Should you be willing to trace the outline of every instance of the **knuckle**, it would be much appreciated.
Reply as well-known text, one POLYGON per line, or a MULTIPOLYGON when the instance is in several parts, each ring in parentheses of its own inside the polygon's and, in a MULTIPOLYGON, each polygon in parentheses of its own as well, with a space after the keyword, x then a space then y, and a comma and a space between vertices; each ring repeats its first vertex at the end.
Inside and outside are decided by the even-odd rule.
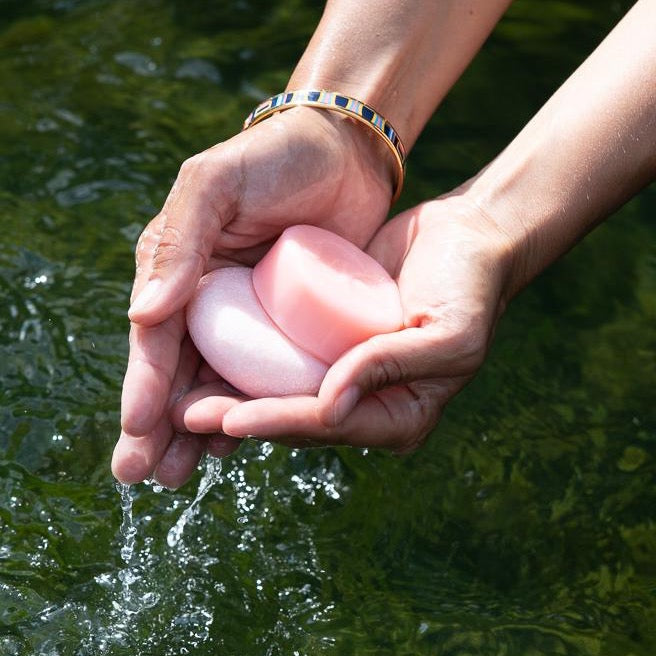
POLYGON ((184 240, 182 233, 176 226, 168 225, 163 229, 154 253, 154 268, 157 269, 165 268, 175 261, 179 260, 184 252, 183 244, 184 240))
POLYGON ((474 371, 484 362, 489 346, 489 334, 483 322, 473 317, 458 321, 449 327, 449 335, 444 344, 453 354, 454 359, 460 363, 463 370, 474 371))
POLYGON ((182 162, 179 168, 178 174, 167 198, 165 206, 169 205, 174 202, 182 195, 193 189, 194 194, 201 193, 210 186, 210 180, 206 174, 208 170, 207 161, 207 155, 204 152, 193 155, 182 162))
POLYGON ((483 362, 486 356, 488 348, 488 340, 486 335, 479 330, 470 330, 465 333, 462 344, 462 357, 464 362, 469 363, 472 369, 477 369, 483 362))
POLYGON ((373 357, 369 371, 370 378, 369 382, 371 391, 377 391, 396 384, 405 380, 406 373, 401 361, 394 357, 394 355, 389 353, 378 353, 373 357))
POLYGON ((155 219, 148 224, 141 233, 137 241, 135 248, 135 258, 137 265, 140 265, 143 260, 153 253, 157 245, 159 238, 159 233, 154 227, 155 222, 159 220, 159 214, 155 219))
POLYGON ((440 415, 440 402, 437 396, 419 392, 408 405, 408 416, 404 420, 405 432, 400 437, 397 445, 394 449, 394 454, 405 455, 413 452, 420 448, 425 442, 438 423, 440 415))
POLYGON ((433 428, 432 424, 429 426, 423 422, 408 426, 403 434, 399 436, 392 450, 395 455, 406 455, 412 453, 420 448, 426 441, 433 428))
POLYGON ((179 171, 178 178, 184 178, 190 175, 194 175, 203 168, 202 166, 204 158, 203 152, 193 155, 184 160, 180 166, 179 171))
POLYGON ((175 183, 176 191, 183 191, 187 186, 191 185, 195 194, 212 194, 216 183, 216 175, 215 171, 216 159, 211 156, 207 151, 203 151, 188 158, 181 164, 177 178, 175 183))
POLYGON ((404 437, 399 446, 393 449, 394 454, 399 456, 408 455, 418 450, 426 441, 431 430, 426 430, 424 431, 420 431, 404 437))
POLYGON ((173 224, 167 224, 163 229, 153 255, 153 270, 160 271, 185 262, 191 262, 200 269, 204 268, 210 254, 195 243, 194 239, 182 229, 173 224))

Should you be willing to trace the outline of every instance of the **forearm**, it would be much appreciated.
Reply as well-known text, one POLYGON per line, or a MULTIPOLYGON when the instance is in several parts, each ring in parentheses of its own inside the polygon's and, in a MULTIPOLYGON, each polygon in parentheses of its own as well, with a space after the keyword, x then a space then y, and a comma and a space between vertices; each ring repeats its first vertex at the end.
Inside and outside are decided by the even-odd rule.
POLYGON ((503 153, 480 174, 466 193, 490 216, 495 219, 510 239, 516 254, 509 294, 513 295, 556 258, 565 252, 594 226, 656 177, 656 14, 656 0, 640 0, 582 66, 565 83, 503 153))
POLYGON ((315 88, 339 91, 369 104, 389 120, 398 132, 407 149, 411 148, 427 120, 479 49, 511 0, 384 0, 374 3, 366 3, 359 0, 328 0, 322 20, 288 84, 288 88, 315 88))

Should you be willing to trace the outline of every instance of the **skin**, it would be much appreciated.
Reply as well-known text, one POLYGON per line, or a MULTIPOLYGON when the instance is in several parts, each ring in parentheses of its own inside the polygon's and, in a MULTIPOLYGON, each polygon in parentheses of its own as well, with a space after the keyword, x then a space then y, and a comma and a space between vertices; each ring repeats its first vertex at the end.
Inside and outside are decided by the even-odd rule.
POLYGON ((387 118, 402 136, 405 146, 410 149, 435 109, 463 72, 511 2, 505 0, 377 0, 374 12, 371 4, 355 0, 329 0, 322 19, 288 84, 288 88, 312 88, 335 89, 365 101, 387 118))
MULTIPOLYGON (((204 368, 194 377, 200 360, 191 345, 183 341, 186 330, 183 308, 203 273, 230 263, 254 264, 286 226, 298 223, 311 223, 332 230, 364 248, 387 216, 396 172, 392 154, 372 131, 332 112, 300 108, 277 115, 227 141, 185 161, 161 212, 149 223, 139 241, 136 254, 137 267, 131 305, 130 355, 122 393, 121 431, 112 462, 113 473, 122 482, 137 482, 154 474, 165 486, 178 487, 192 472, 206 445, 214 455, 223 455, 236 447, 235 441, 223 435, 194 442, 174 432, 169 412, 177 399, 208 374, 204 368)), ((330 0, 316 33, 290 80, 288 88, 332 87, 352 95, 382 111, 402 134, 409 149, 426 120, 477 51, 508 4, 510 0, 452 0, 412 2, 382 0, 373 13, 366 4, 349 0, 330 0)))
POLYGON ((319 446, 329 444, 383 447, 402 453, 415 449, 438 421, 445 403, 470 380, 484 359, 494 325, 503 310, 503 293, 513 259, 500 229, 473 207, 466 208, 459 197, 426 202, 396 217, 380 230, 368 249, 398 281, 404 312, 405 330, 372 338, 348 352, 328 371, 318 397, 306 396, 253 400, 222 409, 212 402, 213 383, 195 390, 177 406, 174 417, 180 428, 191 425, 199 432, 219 426, 228 433, 238 435, 252 434, 293 446, 319 446), (339 396, 345 393, 353 409, 340 407, 339 396), (350 385, 358 385, 356 399, 349 397, 350 385))
MULTIPOLYGON (((353 348, 331 367, 317 397, 247 400, 233 397, 201 367, 196 381, 201 384, 175 405, 170 416, 178 432, 213 433, 219 430, 231 436, 254 435, 292 445, 345 444, 386 447, 402 453, 418 447, 437 422, 448 400, 468 382, 483 362, 497 322, 510 299, 547 265, 570 248, 596 224, 655 177, 656 164, 656 0, 641 0, 499 157, 473 179, 450 194, 404 212, 379 229, 380 222, 369 223, 373 237, 366 248, 397 278, 404 308, 405 330, 389 335, 381 335, 353 348)), ((113 472, 123 480, 134 478, 159 461, 158 475, 175 484, 183 481, 191 471, 189 465, 200 454, 202 439, 186 449, 182 464, 174 464, 167 454, 179 447, 156 428, 131 444, 147 444, 136 457, 118 443, 113 472)), ((150 426, 172 386, 162 384, 162 371, 184 387, 190 382, 191 358, 176 360, 153 348, 156 340, 151 334, 146 340, 133 340, 131 359, 138 371, 152 367, 159 404, 139 429, 150 426)), ((167 314, 164 300, 131 318, 142 323, 132 331, 160 331, 179 345, 184 331, 183 319, 167 314), (148 329, 151 320, 164 322, 148 329)), ((136 284, 154 273, 153 246, 145 246, 144 269, 136 284)), ((423 116, 419 100, 417 113, 398 112, 399 126, 423 116)), ((132 398, 149 398, 142 388, 130 388, 130 368, 125 382, 132 398)), ((179 284, 180 303, 185 301, 184 284, 179 284)), ((363 200, 367 212, 353 216, 371 216, 371 207, 363 200)), ((219 441, 226 453, 235 444, 219 441)), ((173 259, 177 272, 185 265, 173 259)), ((185 235, 196 234, 185 224, 185 235)), ((169 423, 164 413, 156 421, 169 423)))

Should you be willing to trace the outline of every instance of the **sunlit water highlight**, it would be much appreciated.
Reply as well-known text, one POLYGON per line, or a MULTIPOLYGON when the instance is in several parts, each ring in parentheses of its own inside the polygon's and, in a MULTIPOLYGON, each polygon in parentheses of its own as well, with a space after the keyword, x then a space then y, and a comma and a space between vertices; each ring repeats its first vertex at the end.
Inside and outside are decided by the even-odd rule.
MULTIPOLYGON (((119 570, 117 577, 121 585, 112 602, 112 609, 104 614, 105 620, 100 619, 94 631, 95 635, 86 644, 103 654, 114 645, 132 645, 137 649, 136 654, 141 653, 139 645, 134 643, 130 633, 133 616, 155 607, 161 598, 159 593, 142 589, 145 585, 156 585, 157 572, 139 562, 139 553, 135 551, 138 530, 133 517, 133 505, 132 486, 118 482, 114 485, 120 497, 121 519, 119 531, 122 541, 120 548, 120 556, 126 566, 119 570)), ((167 542, 170 548, 177 547, 182 538, 185 527, 198 516, 201 502, 213 486, 221 480, 221 460, 207 456, 205 460, 204 473, 200 480, 196 496, 167 533, 167 542)), ((110 575, 101 575, 95 579, 101 585, 110 589, 115 586, 116 580, 110 575)), ((205 626, 212 624, 212 614, 201 610, 192 612, 205 618, 205 626)), ((160 493, 164 489, 154 481, 149 482, 154 493, 160 493)), ((181 614, 178 619, 185 624, 185 615, 181 614)), ((195 632, 195 639, 201 638, 201 633, 195 632)), ((182 648, 181 653, 186 653, 186 648, 182 648)), ((190 558, 187 551, 184 557, 190 558)))
MULTIPOLYGON (((295 501, 293 497, 270 488, 266 462, 274 451, 269 443, 261 443, 250 459, 250 463, 260 463, 259 484, 249 479, 245 467, 247 458, 232 459, 231 466, 222 477, 222 460, 206 457, 195 495, 189 503, 174 498, 164 510, 162 520, 179 513, 178 518, 168 531, 153 536, 142 533, 155 520, 151 515, 141 516, 134 512, 135 495, 143 503, 151 492, 162 493, 162 487, 151 481, 138 493, 135 487, 117 483, 121 512, 116 549, 124 566, 95 577, 95 583, 104 594, 97 596, 94 606, 67 604, 60 608, 48 607, 40 616, 43 624, 56 627, 74 617, 88 628, 88 636, 81 641, 82 653, 107 655, 129 653, 133 656, 148 656, 153 651, 170 656, 188 653, 212 639, 217 646, 222 641, 210 630, 215 624, 214 606, 199 586, 209 570, 224 571, 228 577, 213 576, 213 595, 223 595, 229 588, 236 592, 241 586, 243 602, 247 609, 252 603, 242 593, 251 587, 256 599, 263 600, 268 593, 270 580, 276 571, 288 576, 293 572, 318 575, 322 571, 312 538, 307 532, 296 537, 297 544, 261 545, 258 540, 259 527, 251 525, 252 521, 272 515, 271 500, 283 509, 295 501), (210 492, 220 481, 224 484, 216 490, 225 503, 232 503, 238 511, 233 528, 228 527, 225 545, 209 545, 205 536, 212 517, 202 510, 202 501, 210 498, 210 492), (260 564, 240 574, 224 568, 216 554, 224 550, 235 553, 259 554, 260 564), (143 632, 154 621, 161 623, 163 617, 168 617, 164 632, 143 632), (182 537, 194 527, 193 540, 186 545, 182 537), (168 589, 172 584, 186 590, 182 596, 168 589), (176 594, 176 609, 170 607, 170 594, 176 594), (165 534, 168 548, 162 549, 165 534)), ((300 502, 312 506, 322 499, 336 499, 344 489, 338 470, 330 469, 323 474, 318 471, 291 475, 300 502)), ((279 610, 292 614, 310 611, 314 621, 320 623, 332 613, 333 605, 321 603, 312 584, 307 581, 299 590, 284 586, 279 593, 279 610)), ((276 622, 270 629, 284 641, 303 641, 304 631, 276 622)), ((317 648, 330 646, 332 640, 317 640, 317 648)), ((294 451, 289 453, 294 460, 298 452, 294 451)))

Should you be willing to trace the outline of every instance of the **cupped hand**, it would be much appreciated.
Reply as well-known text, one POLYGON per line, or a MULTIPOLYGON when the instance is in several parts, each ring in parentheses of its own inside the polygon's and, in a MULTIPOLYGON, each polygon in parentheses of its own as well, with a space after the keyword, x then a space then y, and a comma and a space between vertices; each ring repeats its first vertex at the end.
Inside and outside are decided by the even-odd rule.
POLYGON ((221 434, 206 438, 175 433, 168 417, 168 409, 196 382, 200 358, 186 334, 184 307, 203 274, 217 267, 237 263, 253 266, 286 227, 300 223, 314 224, 333 231, 363 247, 381 225, 389 209, 393 179, 393 162, 383 143, 370 131, 335 113, 307 108, 295 108, 274 116, 244 132, 185 161, 161 211, 143 231, 136 249, 136 272, 132 295, 129 361, 123 387, 121 415, 122 432, 113 454, 112 473, 122 482, 138 482, 154 474, 161 483, 175 487, 188 478, 206 448, 214 455, 226 455, 239 443, 221 434))
POLYGON ((455 193, 449 197, 427 202, 397 216, 381 228, 367 249, 398 281, 404 312, 404 330, 374 337, 348 351, 329 369, 317 397, 303 396, 240 401, 225 395, 215 382, 199 387, 178 403, 172 416, 179 429, 205 433, 219 430, 236 437, 253 436, 294 446, 346 444, 363 447, 385 447, 398 452, 409 452, 421 444, 438 421, 447 402, 472 378, 484 360, 496 324, 504 308, 513 266, 513 248, 502 229, 462 193, 455 193))

